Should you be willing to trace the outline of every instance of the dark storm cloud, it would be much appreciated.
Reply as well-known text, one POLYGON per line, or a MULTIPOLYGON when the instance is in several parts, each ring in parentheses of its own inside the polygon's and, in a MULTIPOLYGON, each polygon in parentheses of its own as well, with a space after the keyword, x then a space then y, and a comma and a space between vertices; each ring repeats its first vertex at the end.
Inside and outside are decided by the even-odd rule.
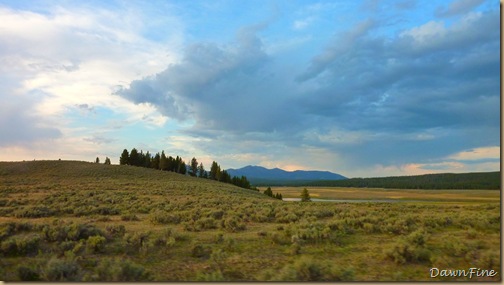
POLYGON ((316 92, 300 99, 306 112, 333 118, 335 123, 346 129, 384 130, 391 129, 397 131, 403 129, 407 130, 454 126, 495 125, 499 118, 499 78, 498 29, 499 17, 497 12, 491 12, 474 19, 465 19, 449 28, 427 26, 424 31, 410 31, 392 41, 364 36, 361 32, 359 37, 346 37, 352 39, 352 49, 341 48, 339 43, 345 47, 349 44, 339 38, 334 38, 334 43, 321 54, 313 59, 309 68, 300 78, 317 82, 320 87, 316 92), (485 36, 480 36, 481 31, 487 31, 485 36), (440 38, 439 33, 443 33, 447 35, 440 38))
POLYGON ((293 109, 286 104, 286 96, 291 95, 286 93, 283 75, 278 73, 272 66, 271 59, 263 50, 262 42, 256 34, 267 25, 261 24, 254 26, 247 27, 238 31, 235 43, 225 47, 210 43, 195 43, 186 48, 182 63, 172 65, 162 72, 153 76, 132 82, 128 88, 123 88, 115 93, 136 103, 149 103, 157 107, 163 115, 181 120, 192 119, 196 121, 195 129, 221 130, 237 132, 270 131, 283 127, 288 128, 290 119, 296 116, 287 114, 293 109))
MULTIPOLYGON (((163 115, 181 120, 190 119, 196 123, 190 128, 183 131, 186 135, 224 141, 239 149, 242 144, 255 151, 254 143, 272 144, 271 148, 281 145, 294 147, 313 146, 339 153, 354 165, 404 163, 443 157, 468 148, 498 145, 499 109, 499 12, 496 10, 462 15, 451 25, 433 21, 386 38, 373 32, 383 23, 371 19, 360 22, 346 32, 338 34, 301 70, 287 70, 273 56, 266 53, 258 33, 266 25, 240 29, 235 43, 225 46, 208 43, 197 43, 186 47, 183 61, 169 67, 159 74, 133 82, 115 93, 136 103, 149 103, 157 107, 163 115), (319 138, 325 134, 342 139, 325 141, 319 138), (350 135, 361 136, 356 143, 349 139, 350 135)), ((460 1, 447 7, 445 13, 468 11, 465 7, 477 7, 477 2, 460 1)), ((198 143, 201 148, 219 148, 217 143, 211 141, 198 143)))

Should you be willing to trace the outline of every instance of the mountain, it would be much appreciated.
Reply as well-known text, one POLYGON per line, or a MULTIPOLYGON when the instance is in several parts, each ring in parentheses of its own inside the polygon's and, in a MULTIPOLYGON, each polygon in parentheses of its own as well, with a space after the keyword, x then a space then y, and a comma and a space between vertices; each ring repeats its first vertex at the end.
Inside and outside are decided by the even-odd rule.
POLYGON ((326 171, 306 171, 302 170, 290 171, 286 171, 278 168, 270 169, 258 166, 249 166, 251 165, 238 169, 227 169, 226 171, 232 176, 246 176, 249 181, 254 184, 269 184, 266 182, 297 181, 306 181, 329 180, 337 180, 348 179, 342 175, 326 171))

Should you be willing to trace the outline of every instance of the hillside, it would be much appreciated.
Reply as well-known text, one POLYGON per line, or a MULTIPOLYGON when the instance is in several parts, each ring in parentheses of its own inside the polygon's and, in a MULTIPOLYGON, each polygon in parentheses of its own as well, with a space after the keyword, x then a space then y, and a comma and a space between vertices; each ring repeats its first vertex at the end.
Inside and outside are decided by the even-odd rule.
MULTIPOLYGON (((500 203, 496 200, 449 203, 436 202, 406 203, 346 203, 286 202, 271 198, 258 192, 207 179, 192 177, 165 171, 125 165, 109 165, 72 161, 30 161, 26 162, 0 162, 0 281, 91 281, 307 281, 431 281, 426 272, 439 261, 456 268, 474 267, 500 270, 500 203)), ((498 281, 499 276, 483 280, 498 281)), ((464 277, 455 280, 468 280, 464 277)))
POLYGON ((344 176, 327 171, 306 171, 302 170, 290 171, 286 171, 278 168, 270 169, 258 166, 249 166, 251 165, 238 169, 228 169, 227 172, 232 175, 237 176, 246 176, 253 185, 267 185, 270 183, 283 183, 300 182, 324 180, 334 180, 347 179, 344 176))
POLYGON ((9 190, 14 190, 9 185, 21 186, 26 191, 32 190, 44 192, 44 190, 70 190, 74 191, 83 190, 108 190, 117 191, 136 190, 140 194, 148 194, 154 191, 160 195, 171 195, 182 196, 199 194, 203 195, 210 194, 218 198, 222 196, 236 195, 241 198, 262 199, 266 197, 256 191, 240 188, 236 186, 207 179, 196 178, 167 171, 161 171, 140 167, 120 165, 108 165, 77 161, 29 161, 25 162, 0 162, 0 176, 4 186, 9 190))
POLYGON ((500 189, 501 176, 500 172, 482 172, 480 173, 467 173, 455 174, 451 173, 437 174, 431 174, 412 176, 380 177, 381 178, 353 178, 344 180, 322 181, 313 181, 303 184, 309 186, 359 187, 380 188, 413 189, 500 189))

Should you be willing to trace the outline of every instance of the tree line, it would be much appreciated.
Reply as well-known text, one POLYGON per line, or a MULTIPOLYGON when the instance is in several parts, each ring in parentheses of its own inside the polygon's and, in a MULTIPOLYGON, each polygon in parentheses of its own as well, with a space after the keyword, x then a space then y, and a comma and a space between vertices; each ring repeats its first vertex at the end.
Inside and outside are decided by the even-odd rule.
POLYGON ((409 189, 500 189, 501 176, 500 171, 496 172, 464 173, 457 174, 451 173, 418 175, 410 176, 385 177, 373 178, 354 178, 342 180, 313 181, 303 185, 310 186, 353 187, 386 188, 409 189))
POLYGON ((177 156, 176 157, 168 156, 163 151, 159 152, 154 155, 150 154, 148 150, 145 154, 141 149, 139 153, 135 147, 130 152, 126 149, 123 150, 119 161, 120 165, 129 165, 149 168, 173 172, 186 175, 214 180, 235 185, 242 188, 255 190, 259 191, 255 188, 252 188, 250 183, 246 177, 244 176, 239 177, 235 176, 232 177, 226 170, 222 170, 220 166, 217 162, 213 161, 209 171, 206 171, 202 162, 198 162, 194 156, 188 166, 181 157, 177 156))

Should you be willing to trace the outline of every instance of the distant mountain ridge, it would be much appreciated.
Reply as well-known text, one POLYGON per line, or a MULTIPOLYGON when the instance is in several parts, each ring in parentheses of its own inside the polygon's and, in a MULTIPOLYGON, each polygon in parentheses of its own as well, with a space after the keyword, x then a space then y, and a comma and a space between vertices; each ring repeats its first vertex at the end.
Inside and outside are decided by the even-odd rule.
POLYGON ((303 180, 307 181, 328 180, 342 180, 347 178, 339 174, 334 173, 327 171, 306 171, 304 170, 288 171, 277 168, 272 169, 268 169, 260 166, 252 166, 251 165, 238 169, 227 169, 226 171, 232 176, 246 176, 248 180, 252 183, 256 181, 274 180, 275 181, 290 181, 297 180, 295 181, 303 180))

